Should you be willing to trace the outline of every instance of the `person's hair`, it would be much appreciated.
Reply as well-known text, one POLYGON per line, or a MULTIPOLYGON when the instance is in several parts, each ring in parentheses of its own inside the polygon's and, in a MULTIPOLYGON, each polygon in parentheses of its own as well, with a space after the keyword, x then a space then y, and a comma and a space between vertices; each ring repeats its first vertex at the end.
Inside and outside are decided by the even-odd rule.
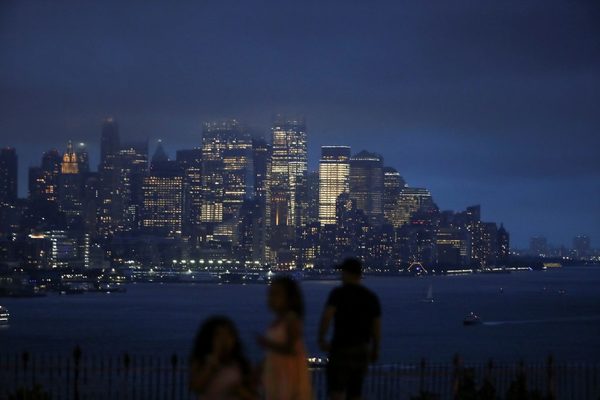
POLYGON ((286 303, 289 311, 296 313, 299 318, 303 318, 305 313, 304 302, 302 292, 300 287, 296 281, 292 278, 288 276, 279 276, 274 278, 271 285, 279 285, 283 288, 285 295, 286 299, 286 303))
POLYGON ((230 330, 234 337, 234 344, 231 356, 231 360, 237 362, 244 374, 250 373, 250 365, 244 354, 243 348, 239 334, 233 322, 228 318, 224 316, 212 316, 204 321, 199 328, 195 338, 190 359, 199 363, 203 363, 207 357, 213 352, 214 346, 214 335, 218 328, 224 327, 230 330))

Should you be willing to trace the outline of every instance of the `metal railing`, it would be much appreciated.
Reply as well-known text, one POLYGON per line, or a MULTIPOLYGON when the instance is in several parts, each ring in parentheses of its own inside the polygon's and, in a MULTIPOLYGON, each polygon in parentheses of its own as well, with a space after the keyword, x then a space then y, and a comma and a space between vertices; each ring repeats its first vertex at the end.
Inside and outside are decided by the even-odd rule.
MULTIPOLYGON (((463 363, 458 356, 448 363, 428 363, 425 359, 418 363, 400 363, 372 366, 366 379, 364 389, 364 399, 407 399, 422 400, 445 399, 479 399, 484 400, 511 399, 551 399, 600 400, 600 363, 556 363, 551 356, 543 363, 496 363, 491 360, 486 363, 463 363)), ((86 354, 77 348, 69 355, 34 355, 25 353, 0 356, 0 399, 71 399, 75 400, 92 399, 190 399, 195 397, 188 391, 187 383, 188 374, 186 358, 177 355, 167 356, 139 356, 124 354, 119 356, 86 354)), ((312 373, 315 399, 325 399, 327 395, 324 368, 313 368, 312 373)))

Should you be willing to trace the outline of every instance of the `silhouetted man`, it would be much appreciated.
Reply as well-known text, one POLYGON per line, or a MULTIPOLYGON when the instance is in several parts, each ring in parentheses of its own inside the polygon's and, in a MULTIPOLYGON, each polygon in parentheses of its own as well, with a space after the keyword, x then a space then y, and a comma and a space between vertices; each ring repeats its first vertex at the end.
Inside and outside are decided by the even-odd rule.
POLYGON ((363 382, 368 369, 368 364, 377 360, 379 354, 381 323, 381 309, 379 301, 376 295, 361 284, 362 272, 362 266, 360 261, 356 259, 347 259, 338 267, 342 272, 342 285, 332 290, 327 301, 321 320, 319 332, 319 344, 322 350, 329 353, 329 360, 326 371, 329 395, 332 400, 336 400, 345 398, 355 400, 361 398, 363 382), (327 332, 333 319, 333 335, 330 343, 326 341, 327 332))

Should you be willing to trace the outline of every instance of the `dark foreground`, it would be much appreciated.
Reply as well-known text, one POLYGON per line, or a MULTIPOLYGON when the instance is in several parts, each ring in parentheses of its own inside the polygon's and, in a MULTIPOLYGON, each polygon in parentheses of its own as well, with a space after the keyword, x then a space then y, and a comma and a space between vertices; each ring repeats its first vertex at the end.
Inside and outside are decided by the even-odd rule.
MULTIPOLYGON (((583 400, 600 398, 600 363, 556 363, 551 356, 545 363, 534 364, 521 362, 507 363, 495 363, 492 359, 486 363, 464 363, 456 356, 451 362, 430 364, 425 360, 415 364, 398 363, 372 366, 367 379, 364 394, 366 399, 479 399, 483 400, 508 399, 564 399, 583 400)), ((76 349, 71 355, 38 356, 26 353, 0 356, 0 399, 189 399, 194 397, 187 389, 187 363, 185 358, 175 355, 169 357, 120 355, 112 357, 100 354, 85 354, 76 349)), ((312 375, 316 399, 326 399, 324 372, 323 367, 315 367, 312 375)))

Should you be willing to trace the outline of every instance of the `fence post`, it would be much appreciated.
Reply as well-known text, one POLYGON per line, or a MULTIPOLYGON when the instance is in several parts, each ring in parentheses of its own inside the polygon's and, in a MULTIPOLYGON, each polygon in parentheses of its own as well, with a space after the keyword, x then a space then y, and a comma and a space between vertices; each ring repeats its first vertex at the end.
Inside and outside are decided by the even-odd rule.
POLYGON ((425 372, 426 362, 425 358, 422 358, 420 362, 420 374, 419 391, 421 394, 424 393, 425 389, 425 372))
POLYGON ((127 398, 128 394, 129 373, 131 361, 130 355, 126 352, 123 357, 124 374, 123 393, 127 398))
POLYGON ((178 358, 176 354, 173 354, 171 358, 172 378, 172 392, 171 399, 175 399, 176 397, 176 386, 177 372, 178 358))
POLYGON ((23 383, 26 388, 27 382, 27 373, 30 356, 28 352, 26 351, 22 353, 22 357, 21 357, 23 365, 23 383))
POLYGON ((547 393, 548 399, 556 399, 555 387, 555 383, 554 381, 555 377, 554 364, 554 358, 552 354, 550 354, 547 360, 547 393))
POLYGON ((74 367, 74 399, 77 400, 79 399, 79 382, 80 364, 82 352, 78 344, 74 349, 73 351, 74 367))
POLYGON ((457 398, 459 387, 460 389, 461 371, 461 359, 458 353, 453 357, 453 385, 452 396, 455 400, 457 398))

